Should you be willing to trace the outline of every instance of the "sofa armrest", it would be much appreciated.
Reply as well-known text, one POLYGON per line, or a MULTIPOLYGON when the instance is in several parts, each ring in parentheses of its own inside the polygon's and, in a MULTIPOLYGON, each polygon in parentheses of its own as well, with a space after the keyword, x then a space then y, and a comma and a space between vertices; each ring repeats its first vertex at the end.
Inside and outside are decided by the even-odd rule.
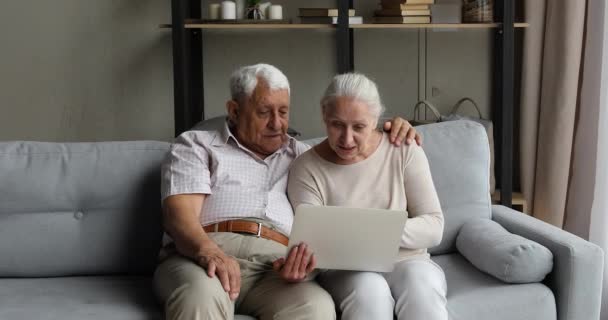
POLYGON ((544 281, 546 285, 550 287, 556 298, 558 320, 598 320, 600 315, 603 269, 603 252, 600 247, 574 235, 535 218, 503 206, 495 205, 492 208, 492 219, 500 224, 511 233, 517 234, 545 246, 553 253, 554 259, 553 270, 544 281))

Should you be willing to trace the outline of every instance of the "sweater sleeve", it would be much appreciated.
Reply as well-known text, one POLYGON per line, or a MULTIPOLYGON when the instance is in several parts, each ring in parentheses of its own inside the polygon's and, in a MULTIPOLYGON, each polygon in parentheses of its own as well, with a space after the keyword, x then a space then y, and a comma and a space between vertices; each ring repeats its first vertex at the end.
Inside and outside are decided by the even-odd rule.
MULTIPOLYGON (((289 199, 295 213, 297 206, 301 204, 320 205, 324 204, 323 198, 311 172, 306 167, 310 158, 305 154, 292 163, 289 174, 287 191, 289 199)), ((315 269, 306 276, 306 281, 314 280, 321 271, 320 269, 315 269)))
POLYGON ((294 210, 301 204, 318 205, 323 205, 324 203, 320 190, 313 176, 312 172, 306 167, 310 159, 307 154, 305 154, 292 163, 289 174, 287 191, 289 200, 294 210))
POLYGON ((422 148, 418 146, 410 146, 406 152, 404 174, 404 180, 409 218, 406 222, 400 243, 401 247, 409 249, 424 249, 436 246, 440 243, 443 233, 444 220, 439 200, 432 178, 427 158, 422 148))

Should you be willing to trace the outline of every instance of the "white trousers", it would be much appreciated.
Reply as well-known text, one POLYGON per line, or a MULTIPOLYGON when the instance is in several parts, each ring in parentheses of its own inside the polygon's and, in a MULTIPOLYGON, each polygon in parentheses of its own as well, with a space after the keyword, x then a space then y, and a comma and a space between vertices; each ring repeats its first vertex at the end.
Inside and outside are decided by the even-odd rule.
POLYGON ((442 269, 428 257, 415 257, 396 263, 393 271, 389 273, 384 273, 349 271, 333 270, 321 272, 317 279, 321 286, 329 292, 342 315, 341 320, 376 319, 392 320, 396 314, 398 320, 447 320, 446 298, 447 288, 445 277, 442 269))

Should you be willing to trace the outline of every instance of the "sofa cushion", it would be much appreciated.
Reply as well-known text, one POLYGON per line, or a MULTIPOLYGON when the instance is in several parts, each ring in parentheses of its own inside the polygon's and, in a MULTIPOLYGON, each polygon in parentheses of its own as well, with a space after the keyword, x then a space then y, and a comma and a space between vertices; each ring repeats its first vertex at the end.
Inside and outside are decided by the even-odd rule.
POLYGON ((11 279, 0 279, 0 319, 24 320, 37 319, 77 320, 86 319, 90 320, 101 319, 121 319, 144 320, 163 319, 161 309, 152 293, 153 289, 151 279, 144 277, 74 277, 70 278, 11 279))
POLYGON ((488 219, 475 219, 466 223, 460 231, 456 243, 458 251, 477 268, 505 282, 512 283, 522 283, 541 282, 553 268, 553 255, 547 248, 535 242, 509 232, 496 222, 488 219))
POLYGON ((222 115, 203 120, 194 125, 190 130, 213 131, 218 131, 222 130, 226 121, 227 116, 225 115, 222 115))
POLYGON ((447 284, 447 306, 450 320, 484 320, 488 319, 499 320, 525 319, 536 320, 553 320, 557 319, 555 300, 553 293, 548 287, 541 283, 521 284, 507 284, 479 271, 459 254, 454 254, 435 256, 431 259, 441 266, 445 273, 447 284))
MULTIPOLYGON (((164 319, 162 308, 154 296, 152 279, 147 277, 101 277, 75 277, 24 279, 0 279, 0 319, 23 320, 35 319, 40 320, 93 320, 100 319, 159 320, 164 319)), ((236 315, 234 320, 256 320, 252 316, 236 315)))
POLYGON ((471 121, 451 121, 415 127, 423 138, 423 148, 428 158, 432 176, 439 198, 445 219, 443 239, 439 245, 429 250, 430 254, 441 254, 454 252, 457 233, 464 223, 473 218, 491 218, 491 203, 489 187, 490 154, 487 135, 483 126, 471 121))
POLYGON ((36 277, 124 273, 139 274, 151 274, 155 266, 161 237, 160 180, 160 165, 168 148, 168 142, 135 142, 67 143, 13 142, 0 143, 0 231, 0 277, 36 277))

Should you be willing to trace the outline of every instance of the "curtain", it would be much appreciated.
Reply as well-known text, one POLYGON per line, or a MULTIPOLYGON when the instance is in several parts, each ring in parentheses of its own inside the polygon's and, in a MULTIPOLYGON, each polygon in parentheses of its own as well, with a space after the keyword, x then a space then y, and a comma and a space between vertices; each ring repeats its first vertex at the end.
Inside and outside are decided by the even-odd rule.
POLYGON ((525 2, 525 20, 532 24, 524 33, 524 42, 522 79, 520 143, 521 147, 520 158, 522 192, 529 203, 530 211, 538 218, 561 228, 565 217, 574 135, 583 51, 586 1, 554 0, 530 0, 525 2))
MULTIPOLYGON (((580 94, 580 110, 577 123, 571 180, 569 189, 566 219, 564 228, 600 246, 604 252, 608 252, 608 102, 608 24, 605 20, 608 16, 608 8, 603 0, 589 0, 587 14, 585 48, 580 94)), ((608 265, 604 262, 604 272, 602 306, 601 318, 608 320, 608 265)))
MULTIPOLYGON (((599 245, 604 251, 608 252, 608 25, 608 7, 603 0, 574 1, 564 0, 529 0, 525 3, 526 21, 532 25, 525 32, 522 78, 521 117, 521 173, 522 191, 531 204, 533 215, 599 245)), ((608 266, 605 262, 602 307, 602 319, 608 320, 608 266)))

